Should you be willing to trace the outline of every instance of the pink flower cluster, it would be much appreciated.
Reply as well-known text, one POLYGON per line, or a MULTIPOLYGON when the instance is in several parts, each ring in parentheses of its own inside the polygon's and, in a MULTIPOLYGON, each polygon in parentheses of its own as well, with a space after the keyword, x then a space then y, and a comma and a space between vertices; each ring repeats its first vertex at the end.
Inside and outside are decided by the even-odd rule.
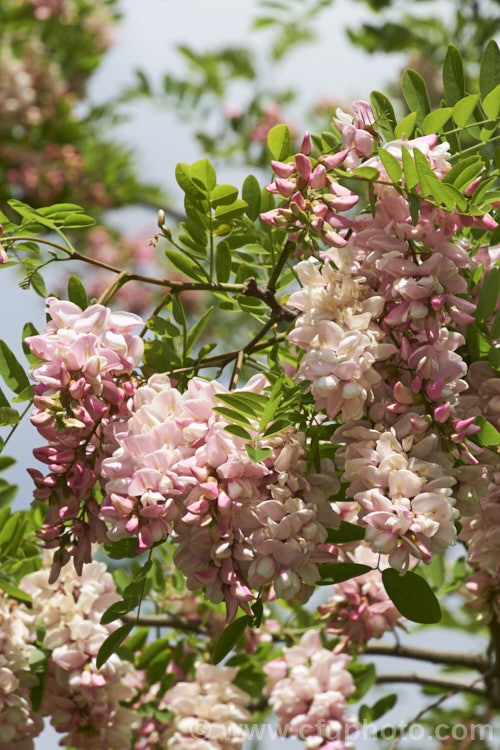
POLYGON ((209 664, 197 664, 195 678, 192 682, 179 682, 166 693, 162 703, 172 711, 173 715, 171 723, 161 745, 169 750, 230 750, 241 748, 246 739, 246 734, 240 725, 250 720, 251 716, 245 707, 250 702, 250 696, 232 683, 238 670, 234 668, 226 667, 219 668, 209 664))
POLYGON ((43 721, 41 716, 33 712, 30 699, 30 688, 36 684, 36 680, 30 672, 29 657, 34 650, 33 641, 34 617, 19 606, 2 591, 0 591, 0 746, 5 750, 33 750, 33 739, 43 730, 43 721))
POLYGON ((338 429, 334 439, 344 446, 337 452, 337 461, 343 470, 343 479, 350 483, 346 493, 359 503, 358 523, 366 527, 365 541, 371 545, 374 552, 388 555, 389 565, 401 571, 407 571, 411 556, 429 563, 433 553, 439 553, 456 542, 456 531, 454 522, 458 516, 451 490, 456 481, 446 463, 446 457, 435 449, 439 447, 437 436, 432 434, 413 443, 411 420, 419 419, 416 415, 406 415, 393 428, 382 431, 362 422, 346 424, 338 429), (410 441, 406 450, 400 441, 410 435, 410 441))
POLYGON ((72 557, 77 568, 81 573, 83 563, 91 560, 91 542, 106 540, 106 527, 98 517, 99 507, 91 491, 100 477, 99 462, 106 451, 103 428, 108 422, 128 417, 127 399, 136 388, 129 374, 140 361, 143 351, 143 340, 131 332, 143 322, 139 317, 130 313, 112 312, 101 305, 90 306, 84 311, 71 302, 48 298, 47 311, 51 318, 44 333, 26 338, 30 350, 41 362, 32 369, 31 376, 36 382, 34 401, 35 408, 31 420, 48 444, 34 451, 35 457, 48 466, 49 472, 46 476, 34 468, 30 473, 36 484, 35 497, 50 503, 46 520, 39 534, 46 547, 59 548, 54 557, 52 581, 56 579, 59 568, 72 557))
MULTIPOLYGON (((462 211, 465 204, 441 182, 449 170, 447 143, 438 143, 435 135, 389 142, 375 152, 375 118, 368 103, 355 103, 352 117, 338 110, 334 122, 340 133, 344 150, 312 159, 310 140, 306 134, 299 153, 287 163, 273 162, 275 180, 267 189, 285 199, 279 207, 260 216, 265 223, 287 229, 299 252, 316 256, 297 264, 301 289, 291 295, 288 305, 300 313, 287 339, 302 350, 296 379, 308 381, 318 410, 346 424, 334 440, 343 445, 338 461, 350 486, 348 493, 360 506, 357 522, 367 526, 367 539, 375 551, 389 555, 389 563, 403 572, 408 567, 410 554, 429 563, 431 555, 455 542, 456 501, 451 494, 465 491, 457 472, 461 465, 477 466, 477 445, 469 438, 477 433, 475 401, 468 396, 467 367, 458 351, 465 342, 465 326, 473 321, 474 303, 466 299, 470 249, 467 240, 455 238, 465 227, 490 230, 498 226, 489 214, 471 216, 462 211), (371 210, 350 215, 360 197, 338 184, 336 170, 349 171, 359 166, 377 169, 371 188, 371 210), (429 176, 444 187, 442 203, 426 197, 419 184, 407 187, 403 165, 404 148, 416 161, 417 180, 424 166, 429 176), (383 149, 402 178, 395 185, 380 154, 383 149), (397 433, 392 429, 400 416, 397 433)), ((470 196, 480 183, 480 176, 464 190, 470 196)))
MULTIPOLYGON (((102 474, 107 483, 100 516, 111 526, 107 536, 113 540, 133 536, 138 537, 138 550, 144 550, 171 533, 176 549, 174 562, 187 577, 187 585, 192 591, 203 587, 212 602, 225 601, 229 619, 233 618, 239 605, 250 615, 250 603, 257 595, 251 590, 273 585, 277 596, 290 599, 298 595, 307 600, 318 577, 317 563, 331 559, 324 545, 328 529, 339 523, 329 499, 339 486, 332 461, 323 459, 320 472, 306 473, 305 436, 291 428, 259 442, 258 447, 270 449, 270 457, 257 463, 252 462, 246 453, 244 440, 225 431, 229 421, 213 410, 220 405, 217 396, 228 391, 220 384, 196 378, 190 379, 186 393, 180 393, 164 375, 155 375, 134 395, 132 415, 127 423, 116 425, 115 438, 119 446, 113 455, 102 462, 102 474)), ((263 376, 256 376, 247 385, 247 391, 262 391, 266 382, 263 376)))
POLYGON ((346 701, 354 692, 354 680, 346 669, 351 658, 344 654, 336 654, 322 647, 319 631, 310 630, 302 636, 299 644, 285 649, 283 656, 275 659, 263 667, 270 683, 264 692, 280 721, 280 726, 288 736, 297 735, 305 741, 307 750, 348 750, 352 747, 348 736, 359 727, 356 718, 347 711, 346 701))
POLYGON ((81 576, 77 575, 72 566, 66 566, 55 584, 49 582, 50 554, 47 550, 44 554, 44 569, 28 575, 21 581, 21 587, 33 597, 33 617, 46 626, 42 646, 51 651, 49 673, 42 706, 43 713, 50 716, 51 723, 58 732, 65 735, 60 742, 80 750, 87 750, 97 747, 129 750, 131 733, 140 720, 134 711, 119 704, 132 700, 142 680, 132 665, 113 654, 101 669, 97 669, 95 659, 99 649, 106 638, 118 627, 119 623, 101 625, 100 620, 105 610, 119 598, 112 578, 103 563, 93 562, 85 566, 81 576))
POLYGON ((334 585, 334 594, 326 603, 318 606, 318 611, 326 625, 326 632, 341 636, 339 643, 333 652, 362 650, 367 641, 373 638, 381 638, 384 633, 394 630, 401 615, 385 591, 380 570, 389 564, 361 543, 352 552, 344 553, 342 557, 343 561, 373 566, 373 570, 363 575, 334 585), (379 569, 375 569, 378 563, 379 569))

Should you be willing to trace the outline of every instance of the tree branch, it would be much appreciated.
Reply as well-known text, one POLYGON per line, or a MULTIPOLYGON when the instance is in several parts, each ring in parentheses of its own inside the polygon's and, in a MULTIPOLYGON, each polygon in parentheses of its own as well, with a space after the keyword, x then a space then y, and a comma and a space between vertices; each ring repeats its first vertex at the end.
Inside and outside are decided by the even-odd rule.
POLYGON ((487 698, 487 694, 486 689, 474 686, 477 680, 472 683, 462 680, 455 679, 450 677, 444 677, 437 675, 428 675, 416 673, 384 673, 377 676, 376 682, 382 684, 395 682, 400 683, 419 684, 440 687, 458 692, 469 692, 487 698))
POLYGON ((467 654, 432 651, 425 649, 408 646, 385 644, 367 645, 364 653, 374 655, 394 656, 426 661, 439 664, 455 665, 478 670, 482 672, 486 671, 489 665, 487 660, 480 653, 471 653, 467 654))

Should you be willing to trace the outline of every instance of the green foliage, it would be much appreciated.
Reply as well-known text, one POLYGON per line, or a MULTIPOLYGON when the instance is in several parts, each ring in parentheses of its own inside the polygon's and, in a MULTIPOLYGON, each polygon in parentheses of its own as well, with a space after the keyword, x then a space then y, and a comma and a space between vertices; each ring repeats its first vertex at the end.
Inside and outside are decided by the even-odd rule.
POLYGON ((388 568, 382 572, 382 580, 387 593, 401 614, 410 620, 421 623, 430 624, 439 622, 441 618, 441 611, 439 602, 424 578, 413 572, 409 571, 402 575, 392 568, 388 568))

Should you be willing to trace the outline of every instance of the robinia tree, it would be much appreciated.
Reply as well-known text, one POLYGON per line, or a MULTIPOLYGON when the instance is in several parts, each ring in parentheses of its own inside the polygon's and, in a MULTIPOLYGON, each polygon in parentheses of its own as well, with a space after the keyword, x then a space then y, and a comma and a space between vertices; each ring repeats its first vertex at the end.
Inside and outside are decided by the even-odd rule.
MULTIPOLYGON (((63 203, 36 209, 12 199, 2 215, 2 267, 23 264, 29 271, 22 286, 43 290, 42 268, 69 260, 111 273, 112 281, 97 299, 89 299, 78 269, 68 282, 67 299, 47 296, 45 331, 28 322, 22 330, 29 374, 4 342, 0 342, 0 371, 13 402, 0 392, 3 449, 25 414, 40 435, 36 468, 23 456, 34 484, 32 510, 10 513, 15 489, 4 479, 0 486, 0 747, 31 749, 47 715, 66 748, 216 750, 241 748, 246 738, 299 737, 308 750, 346 750, 361 745, 360 732, 393 708, 398 696, 374 683, 413 682, 432 695, 418 713, 392 729, 391 750, 419 722, 435 732, 435 747, 493 748, 491 731, 500 702, 500 352, 498 188, 500 165, 500 51, 491 40, 480 63, 480 92, 466 92, 460 53, 450 46, 443 69, 445 100, 432 111, 422 77, 408 69, 401 87, 410 111, 398 123, 390 100, 378 91, 353 105, 352 115, 338 110, 329 131, 305 137, 294 155, 287 126, 274 126, 267 137, 273 177, 264 187, 250 174, 240 188, 218 183, 214 167, 205 159, 176 167, 186 214, 179 231, 168 227, 162 210, 152 242, 165 248, 165 274, 153 278, 85 254, 84 228, 94 223, 78 205, 63 203), (413 647, 409 641, 412 630, 441 622, 445 628, 474 633, 485 648, 477 653, 413 647), (150 316, 111 308, 115 293, 132 281, 162 293, 150 316), (369 659, 379 653, 442 665, 444 670, 377 672, 369 659), (169 266, 189 281, 167 274, 169 266)), ((2 455, 0 469, 7 469, 14 459, 2 455)))

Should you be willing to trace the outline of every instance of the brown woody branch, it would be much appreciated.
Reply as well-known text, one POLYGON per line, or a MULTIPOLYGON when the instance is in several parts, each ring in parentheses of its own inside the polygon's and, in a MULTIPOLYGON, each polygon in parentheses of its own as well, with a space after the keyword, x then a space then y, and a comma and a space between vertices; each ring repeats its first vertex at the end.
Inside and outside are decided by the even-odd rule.
POLYGON ((487 671, 489 665, 487 660, 480 653, 470 653, 468 654, 432 651, 425 649, 402 645, 380 644, 373 645, 369 644, 363 652, 370 655, 378 655, 402 657, 425 661, 438 664, 453 665, 479 670, 481 672, 487 671))

